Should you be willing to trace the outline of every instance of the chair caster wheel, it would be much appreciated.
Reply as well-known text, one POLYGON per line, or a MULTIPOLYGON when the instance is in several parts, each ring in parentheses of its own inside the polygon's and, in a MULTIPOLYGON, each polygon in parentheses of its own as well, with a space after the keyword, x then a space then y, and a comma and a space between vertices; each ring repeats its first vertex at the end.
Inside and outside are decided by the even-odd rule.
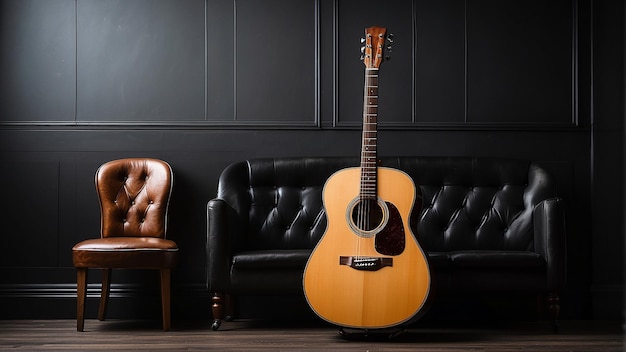
POLYGON ((211 327, 213 331, 217 331, 221 325, 221 321, 219 320, 214 320, 211 326, 211 327))

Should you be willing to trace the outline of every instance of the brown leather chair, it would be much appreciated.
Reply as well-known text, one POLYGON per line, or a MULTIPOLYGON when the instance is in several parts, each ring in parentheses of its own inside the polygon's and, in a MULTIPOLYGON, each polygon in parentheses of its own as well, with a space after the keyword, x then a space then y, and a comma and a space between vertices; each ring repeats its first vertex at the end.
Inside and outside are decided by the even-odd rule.
POLYGON ((72 248, 74 265, 77 269, 77 330, 83 332, 87 277, 88 268, 102 268, 102 288, 98 316, 98 320, 104 320, 110 289, 111 270, 115 268, 160 269, 163 330, 167 331, 170 327, 170 280, 171 270, 176 264, 178 253, 177 243, 166 238, 168 206, 173 182, 173 174, 170 165, 161 160, 140 158, 131 158, 111 161, 102 165, 96 172, 95 181, 101 209, 101 237, 80 242, 72 248))

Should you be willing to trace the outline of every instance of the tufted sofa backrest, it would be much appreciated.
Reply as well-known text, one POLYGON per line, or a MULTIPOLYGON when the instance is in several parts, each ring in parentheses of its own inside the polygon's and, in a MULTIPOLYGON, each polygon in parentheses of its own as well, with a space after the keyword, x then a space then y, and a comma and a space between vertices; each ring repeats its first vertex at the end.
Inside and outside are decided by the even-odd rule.
POLYGON ((110 161, 100 166, 95 175, 95 182, 102 212, 101 225, 101 237, 154 237, 165 238, 167 229, 167 212, 172 188, 173 176, 170 165, 164 161, 156 159, 138 158, 130 158, 110 161))
POLYGON ((556 186, 546 171, 536 164, 526 161, 502 159, 456 158, 430 158, 398 158, 387 160, 386 164, 405 171, 413 178, 414 182, 422 191, 422 210, 412 214, 411 225, 424 248, 432 252, 446 252, 462 250, 516 250, 523 251, 534 250, 533 207, 542 200, 556 196, 556 186))
MULTIPOLYGON (((422 194, 422 209, 415 209, 411 217, 411 226, 426 251, 489 250, 533 250, 533 236, 532 209, 539 201, 556 196, 555 184, 542 167, 527 161, 492 159, 436 157, 382 157, 382 165, 402 170, 411 176, 422 194)), ((241 231, 237 231, 239 238, 233 239, 234 251, 257 249, 309 249, 314 247, 324 233, 326 222, 321 196, 325 181, 337 170, 358 165, 358 158, 285 158, 281 159, 258 159, 235 163, 226 168, 220 177, 218 189, 218 198, 224 199, 235 211, 241 231)))
POLYGON ((238 248, 233 248, 234 251, 251 249, 309 249, 314 247, 321 237, 326 227, 326 221, 322 204, 322 189, 327 179, 337 170, 355 165, 355 158, 289 158, 287 159, 258 159, 235 163, 226 168, 220 177, 218 188, 218 197, 227 201, 236 212, 242 230, 237 232, 241 237, 230 241, 238 248))

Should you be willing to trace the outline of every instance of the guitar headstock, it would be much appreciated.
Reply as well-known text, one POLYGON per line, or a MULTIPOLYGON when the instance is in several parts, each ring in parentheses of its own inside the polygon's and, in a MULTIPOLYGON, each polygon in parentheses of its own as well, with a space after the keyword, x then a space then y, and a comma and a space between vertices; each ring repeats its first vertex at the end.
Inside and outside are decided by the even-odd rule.
POLYGON ((388 54, 391 52, 391 44, 393 41, 393 34, 386 35, 386 28, 374 26, 365 29, 365 38, 360 39, 364 45, 361 49, 362 54, 361 58, 367 68, 379 68, 384 58, 388 60, 389 58, 388 54), (386 40, 388 44, 385 45, 386 40))

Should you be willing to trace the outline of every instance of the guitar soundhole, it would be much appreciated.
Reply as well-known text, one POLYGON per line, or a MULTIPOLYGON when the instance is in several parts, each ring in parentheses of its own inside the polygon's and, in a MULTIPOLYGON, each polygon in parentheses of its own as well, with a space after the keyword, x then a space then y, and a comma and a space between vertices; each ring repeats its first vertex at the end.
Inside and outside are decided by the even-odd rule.
POLYGON ((364 235, 381 227, 385 221, 385 212, 377 200, 367 199, 357 201, 355 205, 352 209, 352 214, 351 216, 353 225, 364 235))

